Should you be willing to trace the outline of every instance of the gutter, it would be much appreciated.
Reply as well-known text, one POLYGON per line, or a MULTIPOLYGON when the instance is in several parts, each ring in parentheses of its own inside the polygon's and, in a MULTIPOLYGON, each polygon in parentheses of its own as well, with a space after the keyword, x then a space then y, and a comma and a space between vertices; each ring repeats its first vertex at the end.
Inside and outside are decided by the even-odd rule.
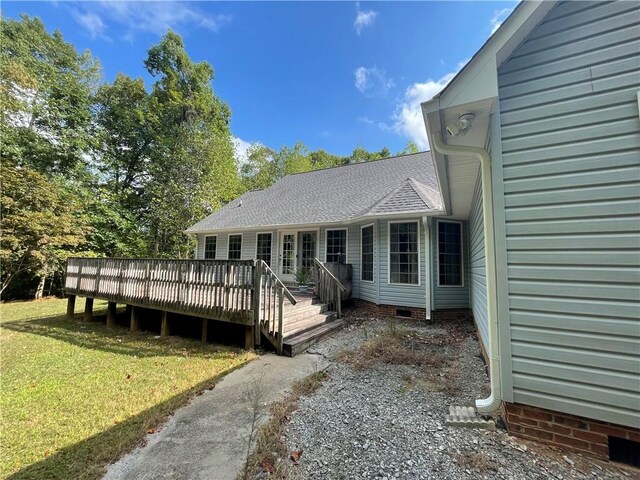
POLYGON ((486 413, 494 412, 500 408, 502 402, 500 366, 500 353, 498 323, 495 301, 497 297, 496 279, 494 224, 491 170, 491 158, 488 152, 483 148, 467 146, 448 145, 443 142, 441 132, 434 132, 432 136, 433 148, 439 153, 445 155, 458 155, 475 157, 480 161, 481 167, 482 196, 483 223, 485 243, 485 264, 487 279, 487 315, 489 323, 489 361, 491 392, 489 398, 479 399, 475 401, 477 412, 486 413))

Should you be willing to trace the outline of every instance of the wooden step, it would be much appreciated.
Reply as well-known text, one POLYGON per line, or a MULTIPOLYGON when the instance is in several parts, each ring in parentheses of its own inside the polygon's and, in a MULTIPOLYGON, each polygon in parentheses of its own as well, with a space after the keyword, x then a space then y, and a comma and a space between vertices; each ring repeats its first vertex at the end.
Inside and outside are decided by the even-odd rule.
POLYGON ((344 320, 336 320, 318 326, 314 328, 284 340, 283 349, 283 354, 289 356, 294 356, 303 352, 316 343, 321 339, 344 325, 344 320))
POLYGON ((313 304, 294 309, 283 312, 284 314, 284 324, 294 323, 299 320, 307 317, 326 312, 328 307, 327 304, 313 304))
POLYGON ((328 322, 334 321, 336 318, 336 312, 327 312, 325 313, 317 314, 292 324, 283 326, 283 336, 285 341, 289 338, 328 322))

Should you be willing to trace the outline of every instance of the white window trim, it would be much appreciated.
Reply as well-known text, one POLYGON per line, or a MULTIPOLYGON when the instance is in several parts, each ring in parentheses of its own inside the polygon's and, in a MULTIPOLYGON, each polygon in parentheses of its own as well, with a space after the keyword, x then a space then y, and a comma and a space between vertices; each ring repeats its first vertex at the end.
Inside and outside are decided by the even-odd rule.
POLYGON ((218 253, 217 255, 218 245, 218 235, 216 234, 214 235, 204 235, 203 240, 203 255, 202 259, 213 260, 219 259, 218 258, 218 253), (215 258, 211 259, 206 258, 206 248, 207 238, 211 238, 210 237, 216 238, 216 246, 214 252, 214 257, 215 258))
POLYGON ((369 223, 371 224, 362 225, 360 228, 360 281, 364 283, 375 284, 376 278, 376 261, 375 263, 376 255, 376 232, 375 223, 369 223), (363 272, 363 265, 362 256, 363 252, 362 247, 362 230, 369 227, 373 227, 373 271, 372 269, 373 276, 373 280, 366 280, 362 278, 363 272))
POLYGON ((436 284, 438 288, 461 288, 465 287, 465 264, 464 235, 463 222, 454 220, 441 220, 436 220, 435 245, 436 253, 435 257, 436 269, 436 284), (439 264, 439 223, 454 223, 459 225, 461 242, 461 285, 440 285, 439 264))
POLYGON ((345 239, 345 264, 349 264, 349 228, 325 228, 325 245, 324 254, 325 262, 327 262, 327 257, 328 235, 328 231, 338 231, 342 230, 346 232, 345 239))
POLYGON ((409 287, 421 287, 421 264, 422 258, 420 236, 421 238, 420 221, 418 220, 409 220, 411 221, 403 220, 397 221, 389 221, 387 227, 387 284, 391 285, 409 287), (407 223, 415 223, 417 226, 417 242, 418 264, 418 284, 408 283, 397 283, 391 281, 391 264, 390 260, 391 250, 391 224, 404 224, 407 223))
POLYGON ((244 259, 243 258, 243 252, 244 242, 243 233, 231 233, 227 235, 227 260, 235 261, 244 259), (232 236, 239 236, 241 237, 240 250, 240 259, 233 259, 233 260, 229 258, 230 248, 230 237, 232 236))
POLYGON ((271 239, 270 261, 271 264, 273 264, 273 247, 274 245, 273 232, 269 231, 264 231, 260 232, 256 232, 256 240, 255 245, 256 243, 255 252, 255 258, 257 261, 258 257, 258 239, 259 235, 270 235, 271 239))

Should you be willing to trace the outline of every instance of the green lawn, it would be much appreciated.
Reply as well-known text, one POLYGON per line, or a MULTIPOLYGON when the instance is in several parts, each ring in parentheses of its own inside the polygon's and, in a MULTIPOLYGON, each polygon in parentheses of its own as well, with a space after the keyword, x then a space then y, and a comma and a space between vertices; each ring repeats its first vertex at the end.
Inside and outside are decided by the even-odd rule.
MULTIPOLYGON (((253 353, 176 337, 158 338, 153 334, 131 334, 123 327, 108 331, 102 322, 82 323, 80 314, 85 302, 79 298, 76 307, 76 320, 65 319, 66 302, 58 299, 0 304, 1 380, 1 439, 0 476, 23 479, 42 479, 99 478, 103 472, 104 465, 115 460, 137 443, 147 431, 158 426, 164 418, 196 393, 211 386, 225 374, 255 357, 253 353)), ((105 302, 95 302, 95 314, 104 313, 105 302)))

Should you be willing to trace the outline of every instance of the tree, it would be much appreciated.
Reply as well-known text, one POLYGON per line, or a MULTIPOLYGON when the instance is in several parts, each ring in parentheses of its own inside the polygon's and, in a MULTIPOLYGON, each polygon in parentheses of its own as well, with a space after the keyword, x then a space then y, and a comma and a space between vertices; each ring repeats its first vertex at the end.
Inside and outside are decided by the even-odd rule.
POLYGON ((50 36, 40 20, 23 15, 20 21, 0 19, 0 65, 2 72, 0 79, 0 100, 2 104, 0 123, 0 133, 3 139, 0 154, 4 160, 9 160, 16 165, 22 165, 53 174, 84 174, 83 159, 92 140, 91 129, 91 101, 100 73, 99 64, 88 51, 79 55, 73 46, 65 42, 61 33, 57 30, 50 36))
POLYGON ((63 186, 31 168, 17 166, 5 161, 1 165, 2 178, 1 213, 3 234, 0 250, 0 263, 2 278, 0 293, 4 293, 6 289, 20 272, 29 271, 40 280, 35 297, 41 297, 44 289, 45 280, 62 267, 62 263, 71 252, 79 250, 83 245, 89 229, 82 216, 78 213, 81 207, 74 196, 67 193, 63 186))
POLYGON ((292 148, 284 146, 275 154, 276 173, 278 179, 285 175, 310 171, 312 169, 312 165, 309 151, 305 145, 301 142, 297 142, 292 148))
POLYGON ((213 69, 207 62, 193 63, 186 53, 182 39, 170 30, 159 43, 150 49, 145 65, 150 74, 157 78, 151 91, 149 109, 157 115, 148 171, 149 179, 144 188, 144 218, 153 255, 190 256, 193 250, 193 240, 184 234, 184 230, 211 211, 216 209, 237 196, 241 191, 229 126, 230 108, 214 94, 211 85, 214 75, 213 69))
POLYGON ((247 152, 247 159, 241 168, 241 176, 243 185, 245 190, 265 189, 272 185, 276 180, 276 167, 274 158, 275 152, 269 148, 259 144, 251 146, 247 152))
POLYGON ((405 155, 419 153, 419 149, 416 143, 412 141, 409 141, 403 149, 399 153, 398 151, 398 155, 405 155))

